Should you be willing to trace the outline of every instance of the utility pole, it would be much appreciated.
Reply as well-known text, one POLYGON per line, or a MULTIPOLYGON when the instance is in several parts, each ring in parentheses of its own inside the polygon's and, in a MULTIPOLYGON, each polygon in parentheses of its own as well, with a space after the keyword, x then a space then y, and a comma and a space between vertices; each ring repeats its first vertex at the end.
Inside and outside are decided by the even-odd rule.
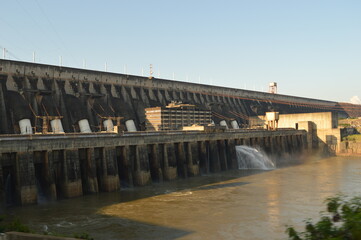
POLYGON ((6 59, 6 48, 3 48, 3 59, 6 59))
POLYGON ((62 56, 59 56, 59 65, 61 68, 62 64, 62 56))
POLYGON ((33 63, 35 63, 35 52, 33 52, 33 63))
POLYGON ((107 62, 105 62, 105 70, 107 73, 107 62))

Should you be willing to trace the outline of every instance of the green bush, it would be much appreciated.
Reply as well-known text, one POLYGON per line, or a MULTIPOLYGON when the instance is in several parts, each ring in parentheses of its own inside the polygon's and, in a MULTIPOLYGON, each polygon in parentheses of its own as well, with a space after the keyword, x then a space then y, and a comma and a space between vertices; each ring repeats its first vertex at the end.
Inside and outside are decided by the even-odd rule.
POLYGON ((297 232, 292 226, 287 228, 286 232, 290 240, 361 240, 361 197, 348 198, 342 195, 326 199, 327 208, 327 212, 322 214, 320 220, 314 224, 309 220, 306 221, 305 232, 297 232))
POLYGON ((87 233, 85 233, 77 234, 77 233, 72 236, 75 238, 87 240, 94 240, 94 238, 90 237, 91 236, 87 233))
POLYGON ((16 218, 11 220, 5 221, 5 217, 1 215, 0 220, 0 232, 2 233, 11 231, 29 233, 34 233, 34 231, 29 228, 29 227, 21 223, 19 219, 16 218))
MULTIPOLYGON (((10 220, 9 218, 4 216, 0 216, 0 233, 10 232, 11 231, 18 232, 31 233, 35 233, 34 231, 27 226, 21 223, 19 219, 15 218, 10 220)), ((74 234, 73 237, 75 238, 87 240, 95 240, 87 233, 81 233, 79 234, 74 234)), ((43 232, 42 234, 47 235, 62 237, 69 237, 69 235, 54 233, 47 232, 43 232)))

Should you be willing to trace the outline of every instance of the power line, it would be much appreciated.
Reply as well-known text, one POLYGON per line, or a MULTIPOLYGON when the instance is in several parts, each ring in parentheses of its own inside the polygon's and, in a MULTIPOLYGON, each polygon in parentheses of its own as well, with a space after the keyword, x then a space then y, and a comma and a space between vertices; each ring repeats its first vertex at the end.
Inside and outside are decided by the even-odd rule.
POLYGON ((74 57, 72 53, 67 51, 66 45, 63 40, 63 39, 57 30, 54 26, 54 25, 41 6, 37 0, 35 0, 36 3, 38 7, 46 19, 48 23, 53 31, 57 36, 57 40, 59 40, 59 41, 62 46, 63 50, 65 50, 70 56, 75 63, 78 63, 78 59, 77 61, 75 57, 74 57))

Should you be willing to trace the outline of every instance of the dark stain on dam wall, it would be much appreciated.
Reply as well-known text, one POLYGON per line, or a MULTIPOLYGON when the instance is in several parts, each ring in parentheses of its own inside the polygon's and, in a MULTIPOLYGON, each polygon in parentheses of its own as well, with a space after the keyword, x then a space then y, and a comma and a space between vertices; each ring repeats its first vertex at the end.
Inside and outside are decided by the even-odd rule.
POLYGON ((224 119, 231 128, 230 121, 236 121, 241 127, 248 125, 248 117, 263 114, 269 111, 277 111, 281 113, 297 113, 335 111, 344 116, 349 114, 335 102, 289 96, 221 87, 167 80, 96 71, 4 60, 0 60, 0 114, 5 117, 0 118, 0 134, 16 134, 20 133, 19 121, 23 119, 29 119, 32 127, 36 127, 41 132, 41 122, 36 120, 36 116, 56 116, 60 117, 65 132, 80 132, 79 121, 83 119, 87 119, 91 131, 96 132, 102 130, 102 121, 109 117, 123 117, 122 124, 129 120, 133 120, 138 131, 144 129, 145 115, 144 109, 148 107, 164 106, 173 101, 179 101, 196 105, 202 109, 211 109, 213 114, 213 121, 217 124, 224 119))

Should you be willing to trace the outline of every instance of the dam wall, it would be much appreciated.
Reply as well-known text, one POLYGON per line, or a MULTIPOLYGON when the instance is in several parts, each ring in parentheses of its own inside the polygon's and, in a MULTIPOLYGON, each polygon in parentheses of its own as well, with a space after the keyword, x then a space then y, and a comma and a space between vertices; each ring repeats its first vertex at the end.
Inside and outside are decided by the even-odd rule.
POLYGON ((145 108, 165 106, 172 101, 179 101, 196 105, 201 109, 212 110, 212 119, 216 125, 224 121, 230 129, 236 124, 240 127, 247 127, 250 116, 262 115, 266 112, 275 111, 282 113, 337 112, 342 116, 348 116, 347 111, 336 102, 260 92, 185 82, 105 72, 6 60, 0 60, 0 113, 2 117, 0 121, 0 134, 32 134, 38 132, 63 132, 68 133, 81 132, 85 133, 107 131, 106 124, 117 125, 126 131, 139 131, 145 129, 145 108))
POLYGON ((93 193, 118 191, 123 187, 133 187, 142 186, 156 182, 169 181, 180 178, 186 178, 238 168, 235 146, 240 145, 252 146, 261 149, 274 158, 279 159, 307 151, 307 135, 306 131, 286 129, 277 131, 253 130, 238 130, 216 133, 174 131, 166 133, 157 132, 127 133, 122 135, 111 133, 97 133, 57 135, 9 135, 0 137, 0 197, 4 206, 35 204, 42 201, 48 201, 65 198, 71 198, 93 193))

